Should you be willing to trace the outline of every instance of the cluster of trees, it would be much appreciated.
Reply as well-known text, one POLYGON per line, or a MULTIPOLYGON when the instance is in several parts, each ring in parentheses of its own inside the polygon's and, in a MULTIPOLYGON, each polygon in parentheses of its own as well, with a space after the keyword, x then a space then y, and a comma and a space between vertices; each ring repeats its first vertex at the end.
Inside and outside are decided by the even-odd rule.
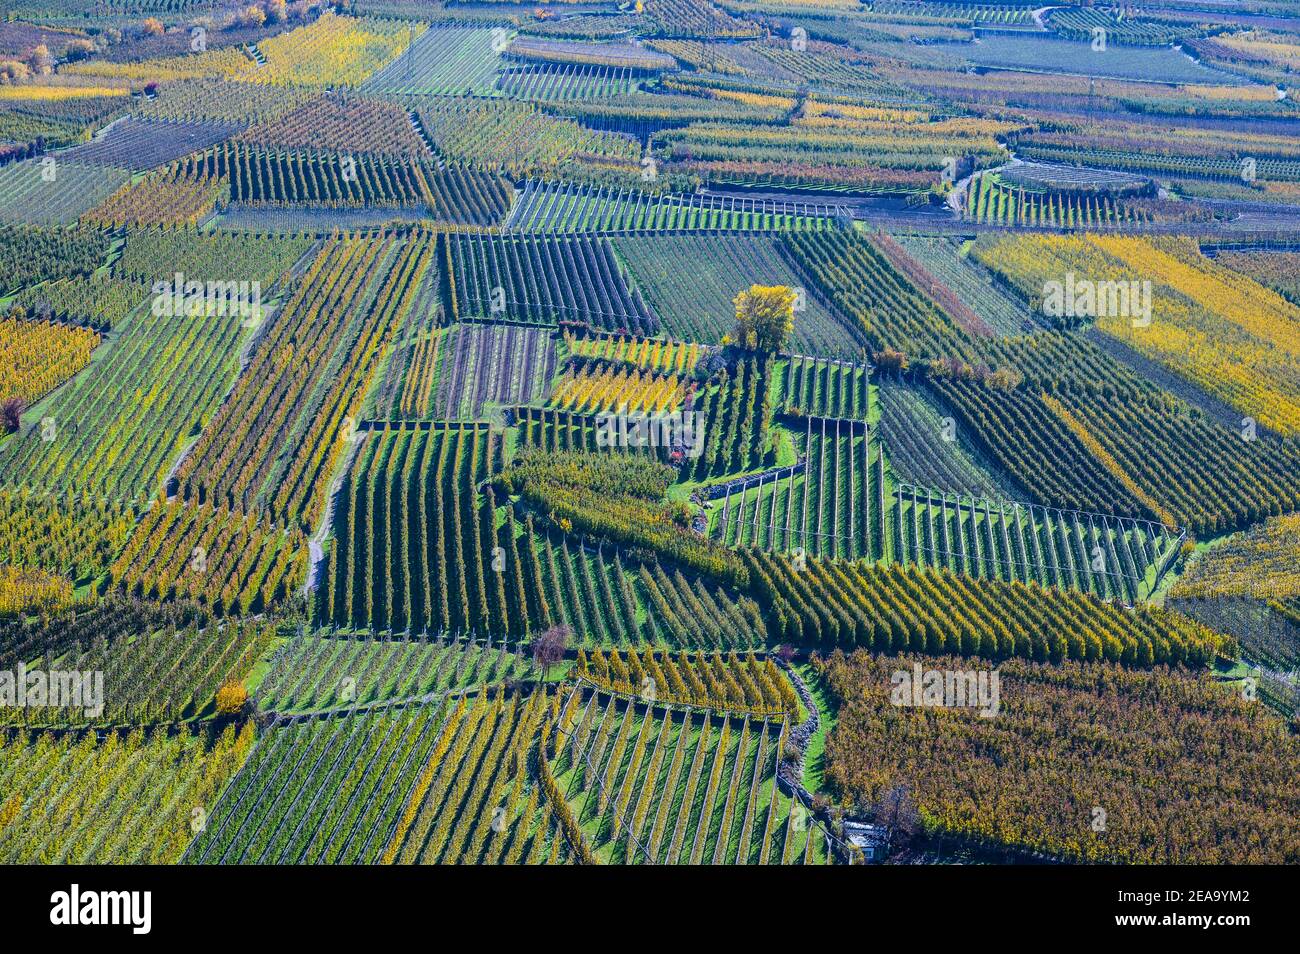
POLYGON ((701 538, 690 530, 692 511, 686 503, 666 501, 666 493, 676 471, 650 458, 635 455, 574 452, 547 453, 531 449, 521 454, 499 480, 499 486, 510 496, 518 495, 525 505, 564 531, 610 541, 648 559, 661 556, 690 570, 733 583, 740 583, 746 575, 736 555, 701 538))
MULTIPOLYGON (((292 20, 307 20, 321 5, 315 0, 299 0, 290 4, 284 0, 260 0, 235 9, 221 21, 219 28, 224 31, 256 28, 288 22, 292 20)), ((137 29, 138 34, 146 38, 163 36, 167 31, 166 25, 158 17, 149 17, 142 20, 137 29)), ((197 27, 208 29, 218 28, 216 21, 209 17, 201 17, 180 28, 186 33, 197 27)))
POLYGON ((99 575, 112 561, 125 544, 133 529, 136 515, 132 507, 80 494, 35 494, 21 490, 0 490, 0 564, 46 568, 67 574, 72 580, 81 581, 99 575))
POLYGON ((1295 864, 1300 858, 1300 836, 1295 825, 1300 799, 1294 780, 1300 772, 1300 749, 1279 718, 1262 705, 1225 691, 1212 677, 1159 668, 1148 671, 1067 661, 1049 665, 1008 659, 998 665, 998 713, 983 719, 975 710, 897 705, 891 698, 895 673, 920 665, 924 671, 969 671, 970 661, 952 656, 874 656, 861 650, 848 657, 838 652, 818 664, 838 703, 837 723, 826 744, 826 778, 837 798, 847 805, 888 805, 888 793, 903 787, 914 797, 920 830, 926 835, 968 845, 1046 855, 1068 861, 1132 864, 1295 864))
POLYGON ((0 85, 26 79, 35 71, 39 75, 44 75, 51 72, 53 65, 53 59, 46 45, 41 44, 32 49, 25 60, 19 60, 9 59, 0 61, 0 85))
POLYGON ((0 317, 0 353, 4 353, 5 361, 0 367, 0 400, 17 399, 22 406, 34 403, 82 369, 88 363, 91 353, 100 343, 100 335, 91 329, 72 327, 51 321, 26 321, 16 318, 0 317))
POLYGON ((794 328, 794 312, 797 296, 795 290, 787 286, 766 286, 754 284, 737 294, 733 300, 736 323, 731 340, 741 348, 769 353, 784 351, 794 328))
POLYGON ((73 607, 75 601, 74 590, 70 580, 41 569, 0 566, 0 619, 31 614, 47 617, 63 612, 73 607))

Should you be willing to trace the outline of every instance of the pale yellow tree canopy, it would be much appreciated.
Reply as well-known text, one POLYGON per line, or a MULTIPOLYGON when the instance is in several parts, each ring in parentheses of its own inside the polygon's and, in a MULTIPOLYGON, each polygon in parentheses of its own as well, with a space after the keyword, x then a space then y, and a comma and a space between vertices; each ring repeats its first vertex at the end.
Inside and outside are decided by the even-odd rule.
POLYGON ((733 300, 736 317, 736 329, 734 337, 737 344, 746 349, 773 352, 783 350, 793 330, 796 295, 793 289, 788 286, 766 286, 755 284, 742 291, 733 300))

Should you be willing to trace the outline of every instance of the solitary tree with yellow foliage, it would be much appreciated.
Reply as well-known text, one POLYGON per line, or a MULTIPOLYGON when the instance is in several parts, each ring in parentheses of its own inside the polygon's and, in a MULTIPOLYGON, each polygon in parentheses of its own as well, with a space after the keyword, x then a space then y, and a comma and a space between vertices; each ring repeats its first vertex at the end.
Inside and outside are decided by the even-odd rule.
POLYGON ((784 348, 794 327, 794 308, 797 293, 788 286, 765 286, 754 284, 749 289, 741 291, 734 299, 736 327, 733 337, 736 344, 745 349, 776 353, 784 348))
POLYGON ((222 715, 233 715, 241 713, 248 704, 249 696, 247 689, 240 682, 227 682, 218 689, 216 696, 216 708, 218 713, 222 715))

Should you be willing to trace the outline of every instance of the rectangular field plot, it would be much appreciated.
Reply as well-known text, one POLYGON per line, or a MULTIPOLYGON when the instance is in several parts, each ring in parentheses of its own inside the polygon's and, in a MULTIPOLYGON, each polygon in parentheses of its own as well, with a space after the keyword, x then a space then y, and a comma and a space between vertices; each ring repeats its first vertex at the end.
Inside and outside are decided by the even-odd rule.
POLYGON ((480 419, 491 406, 530 404, 541 397, 556 367, 556 352, 553 334, 549 329, 511 325, 481 325, 465 324, 425 334, 415 344, 399 408, 403 417, 461 420, 480 419))
POLYGON ((670 342, 657 339, 604 335, 576 336, 566 330, 565 343, 572 355, 630 365, 653 371, 689 375, 707 349, 695 343, 670 342))
POLYGON ((496 91, 515 99, 549 102, 559 102, 586 99, 602 99, 635 92, 642 81, 629 69, 615 66, 587 64, 510 65, 502 70, 496 81, 496 91))
POLYGON ((0 224, 66 225, 75 223, 79 217, 104 200, 130 179, 130 173, 123 169, 80 165, 54 160, 54 166, 42 165, 42 160, 31 159, 0 166, 0 224))
POLYGON ((262 733, 246 764, 210 812, 205 827, 191 843, 182 861, 189 864, 320 863, 341 864, 374 863, 383 851, 409 791, 437 740, 444 721, 437 708, 424 706, 355 713, 347 717, 280 719, 262 733))
POLYGON ((1074 42, 1044 35, 1007 35, 983 34, 976 43, 941 43, 933 45, 935 50, 960 56, 979 66, 1036 72, 1062 73, 1153 82, 1240 85, 1243 81, 1228 73, 1207 67, 1174 49, 1113 46, 1100 53, 1094 52, 1088 42, 1074 42))
POLYGON ((1133 603, 1149 595, 1180 546, 1183 536, 1172 534, 1158 523, 952 494, 943 494, 901 484, 896 491, 897 552, 907 562, 944 567, 971 576, 1081 589, 1103 598, 1133 603))
POLYGON ((503 575, 491 571, 496 546, 493 511, 475 488, 495 470, 500 440, 485 427, 474 426, 383 428, 365 432, 362 445, 339 490, 334 510, 326 581, 318 591, 318 620, 341 627, 415 633, 470 633, 483 637, 522 634, 527 628, 527 612, 521 610, 522 586, 517 552, 503 575))
POLYGON ((62 162, 146 171, 221 142, 245 128, 242 123, 186 122, 140 120, 128 117, 115 123, 96 139, 58 154, 57 159, 62 162))
POLYGON ((498 51, 505 43, 493 39, 505 31, 494 28, 472 27, 434 27, 429 29, 395 60, 371 77, 361 88, 368 92, 444 95, 487 95, 492 92, 501 57, 498 51))
POLYGON ((722 650, 756 649, 764 645, 766 630, 758 607, 750 598, 732 595, 722 586, 706 583, 700 579, 690 580, 679 570, 666 570, 657 563, 638 567, 637 590, 645 604, 647 619, 643 632, 645 639, 658 645, 699 649, 722 650))
POLYGON ((354 209, 391 208, 395 218, 409 217, 412 206, 425 211, 437 220, 458 224, 486 226, 498 224, 510 207, 512 189, 499 175, 475 171, 457 164, 438 168, 431 159, 360 153, 354 155, 306 150, 274 150, 229 142, 180 163, 189 177, 229 177, 231 203, 268 206, 273 210, 289 206, 354 209))
POLYGON ((947 286, 991 328, 1001 335, 1015 335, 1035 330, 1041 327, 1024 303, 995 283, 992 274, 980 264, 960 253, 960 240, 942 237, 898 235, 895 239, 932 274, 947 286))
MULTIPOLYGON (((613 247, 671 338, 716 345, 734 327, 734 296, 754 284, 802 287, 806 284, 781 254, 779 238, 757 235, 647 235, 614 238, 613 247)), ((804 308, 796 312, 791 349, 805 353, 848 358, 859 356, 864 339, 808 288, 803 298, 804 308)))
MULTIPOLYGON (((513 421, 518 427, 519 447, 536 447, 548 452, 567 451, 581 451, 594 452, 607 449, 598 439, 597 415, 576 413, 549 407, 532 407, 522 406, 513 409, 513 421)), ((617 449, 621 453, 653 455, 664 462, 668 462, 669 449, 664 447, 637 446, 631 444, 617 449)))
POLYGON ((4 355, 5 365, 0 367, 0 400, 16 398, 28 407, 84 368, 100 341, 99 335, 90 329, 70 327, 56 322, 0 317, 0 354, 4 355))
POLYGON ((729 546, 750 546, 783 551, 801 550, 811 555, 853 558, 879 554, 883 533, 881 521, 882 462, 878 451, 868 439, 866 428, 846 421, 806 418, 804 432, 793 434, 800 458, 796 466, 767 471, 711 488, 714 495, 711 536, 729 546))
POLYGON ((962 433, 955 419, 946 417, 924 390, 882 378, 878 391, 881 409, 880 434, 894 472, 903 480, 932 489, 957 493, 976 493, 994 497, 1015 495, 1014 483, 998 476, 994 468, 977 449, 962 440, 962 433))
POLYGON ((531 541, 549 619, 570 626, 579 642, 590 645, 645 644, 696 649, 752 649, 763 645, 765 629, 757 607, 752 600, 736 595, 715 584, 688 579, 679 571, 668 571, 658 564, 625 566, 623 558, 614 548, 591 550, 561 535, 529 534, 519 542, 531 541))
POLYGON ((478 235, 450 235, 448 251, 452 275, 453 313, 463 319, 507 320, 539 324, 577 323, 612 332, 652 335, 659 330, 658 320, 636 290, 630 288, 608 239, 593 237, 554 238, 478 235))
POLYGON ((432 693, 462 689, 523 675, 528 665, 502 645, 493 646, 464 639, 426 638, 391 639, 373 638, 332 638, 318 635, 294 638, 277 653, 271 670, 257 688, 258 707, 265 712, 310 712, 426 696, 432 693))
POLYGON ((870 400, 869 365, 828 360, 793 354, 782 369, 779 406, 784 412, 802 415, 868 421, 870 400))
POLYGON ((96 275, 90 278, 76 277, 60 279, 31 287, 18 294, 12 303, 24 307, 30 318, 46 317, 62 323, 85 325, 100 331, 107 330, 120 323, 136 308, 151 297, 149 288, 144 284, 96 275))
POLYGON ((239 769, 254 742, 252 722, 237 731, 233 724, 219 734, 182 728, 177 732, 133 730, 103 735, 53 732, 23 736, 0 748, 0 775, 10 819, 0 840, 0 862, 7 864, 173 864, 180 858, 193 833, 194 807, 213 804, 230 777, 239 769))
POLYGON ((665 708, 588 690, 575 708, 567 705, 554 766, 555 783, 573 813, 584 839, 599 862, 622 864, 818 864, 830 861, 824 830, 780 791, 775 779, 787 733, 784 719, 736 718, 701 710, 665 708))
POLYGON ((767 231, 832 229, 845 214, 841 205, 781 199, 744 198, 728 195, 656 193, 589 185, 573 186, 559 182, 543 183, 528 179, 507 223, 510 229, 525 232, 647 232, 728 230, 767 231))
POLYGON ((658 415, 678 409, 685 396, 686 386, 677 375, 657 373, 610 363, 594 362, 575 370, 571 366, 557 382, 548 400, 550 404, 563 410, 581 413, 615 412, 644 413, 658 415))
POLYGON ((1015 224, 1074 229, 1103 228, 1150 223, 1154 221, 1151 209, 1139 201, 1125 201, 1104 193, 1040 192, 1006 184, 997 173, 987 172, 976 176, 971 182, 963 213, 967 221, 985 224, 1010 225, 1015 224))

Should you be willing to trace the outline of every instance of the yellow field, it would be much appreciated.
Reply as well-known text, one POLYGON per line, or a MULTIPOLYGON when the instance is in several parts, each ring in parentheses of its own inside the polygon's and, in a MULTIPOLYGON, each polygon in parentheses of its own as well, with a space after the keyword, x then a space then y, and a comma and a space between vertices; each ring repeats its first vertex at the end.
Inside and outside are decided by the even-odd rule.
POLYGON ((1286 435, 1300 435, 1300 309, 1273 291, 1200 255, 1194 243, 1172 239, 1157 243, 1141 238, 1094 236, 1089 241, 1123 264, 1133 277, 1159 276, 1150 327, 1139 328, 1124 318, 1101 319, 1099 327, 1254 418, 1262 425, 1286 435))
POLYGON ((55 102, 82 98, 123 97, 129 95, 129 89, 122 87, 114 87, 98 85, 63 85, 28 84, 0 86, 0 101, 26 101, 55 102))
POLYGON ((1270 86, 1223 86, 1187 85, 1180 88, 1193 97, 1209 100, 1220 101, 1271 102, 1277 99, 1276 87, 1270 86))
POLYGON ((1215 38, 1218 43, 1241 52, 1266 58, 1274 64, 1293 70, 1300 69, 1300 44, 1288 42, 1281 36, 1255 31, 1248 31, 1234 36, 1220 36, 1215 38))
POLYGON ((16 396, 28 406, 74 375, 86 365, 91 353, 100 341, 100 336, 91 329, 63 325, 52 322, 0 318, 0 354, 5 355, 0 367, 0 401, 16 396))
POLYGON ((1119 340, 1274 431, 1289 436, 1300 434, 1300 308, 1257 282, 1202 257, 1194 242, 1177 239, 1151 240, 1134 236, 1005 236, 976 246, 974 256, 1006 276, 1034 301, 1046 282, 1064 282, 1070 272, 1079 280, 1152 282, 1150 323, 1145 324, 1128 315, 1106 315, 1095 321, 1098 329, 1119 340))
POLYGON ((130 63, 91 62, 68 64, 60 69, 67 74, 126 78, 136 80, 223 78, 279 86, 355 86, 402 54, 413 38, 419 37, 428 26, 422 23, 407 23, 366 18, 360 20, 327 13, 315 21, 288 32, 259 41, 257 46, 267 63, 261 67, 240 48, 234 47, 130 63))
POLYGON ((137 182, 126 184, 99 205, 85 213, 81 219, 83 224, 110 227, 125 225, 137 227, 195 225, 214 210, 216 202, 229 198, 229 182, 226 177, 204 176, 187 176, 179 164, 168 170, 149 175, 137 182))
POLYGON ((566 376, 557 387, 551 399, 553 405, 562 409, 580 412, 625 411, 629 413, 659 413, 678 407, 685 395, 684 385, 676 375, 657 375, 652 372, 609 367, 595 374, 585 371, 566 376))
POLYGON ((630 338, 622 336, 598 336, 578 338, 566 334, 566 342, 573 353, 580 356, 632 364, 653 371, 687 374, 692 372, 702 353, 704 347, 695 343, 672 342, 655 339, 630 338))
POLYGON ((47 615, 67 609, 74 604, 74 588, 68 580, 39 569, 24 569, 5 565, 0 567, 0 618, 22 615, 47 615))
POLYGON ((874 122, 903 123, 913 123, 928 122, 931 117, 930 113, 919 110, 820 102, 814 99, 807 99, 803 111, 804 117, 829 116, 836 118, 874 122))
POLYGON ((64 65, 60 69, 64 74, 112 77, 144 81, 220 77, 230 77, 256 68, 256 63, 239 48, 229 47, 224 49, 146 60, 134 63, 118 63, 95 60, 64 65))
POLYGON ((240 72, 235 78, 245 81, 276 85, 355 86, 399 56, 414 38, 418 38, 427 28, 427 24, 368 19, 355 19, 326 14, 314 22, 287 33, 260 41, 257 46, 266 60, 266 66, 240 72))

